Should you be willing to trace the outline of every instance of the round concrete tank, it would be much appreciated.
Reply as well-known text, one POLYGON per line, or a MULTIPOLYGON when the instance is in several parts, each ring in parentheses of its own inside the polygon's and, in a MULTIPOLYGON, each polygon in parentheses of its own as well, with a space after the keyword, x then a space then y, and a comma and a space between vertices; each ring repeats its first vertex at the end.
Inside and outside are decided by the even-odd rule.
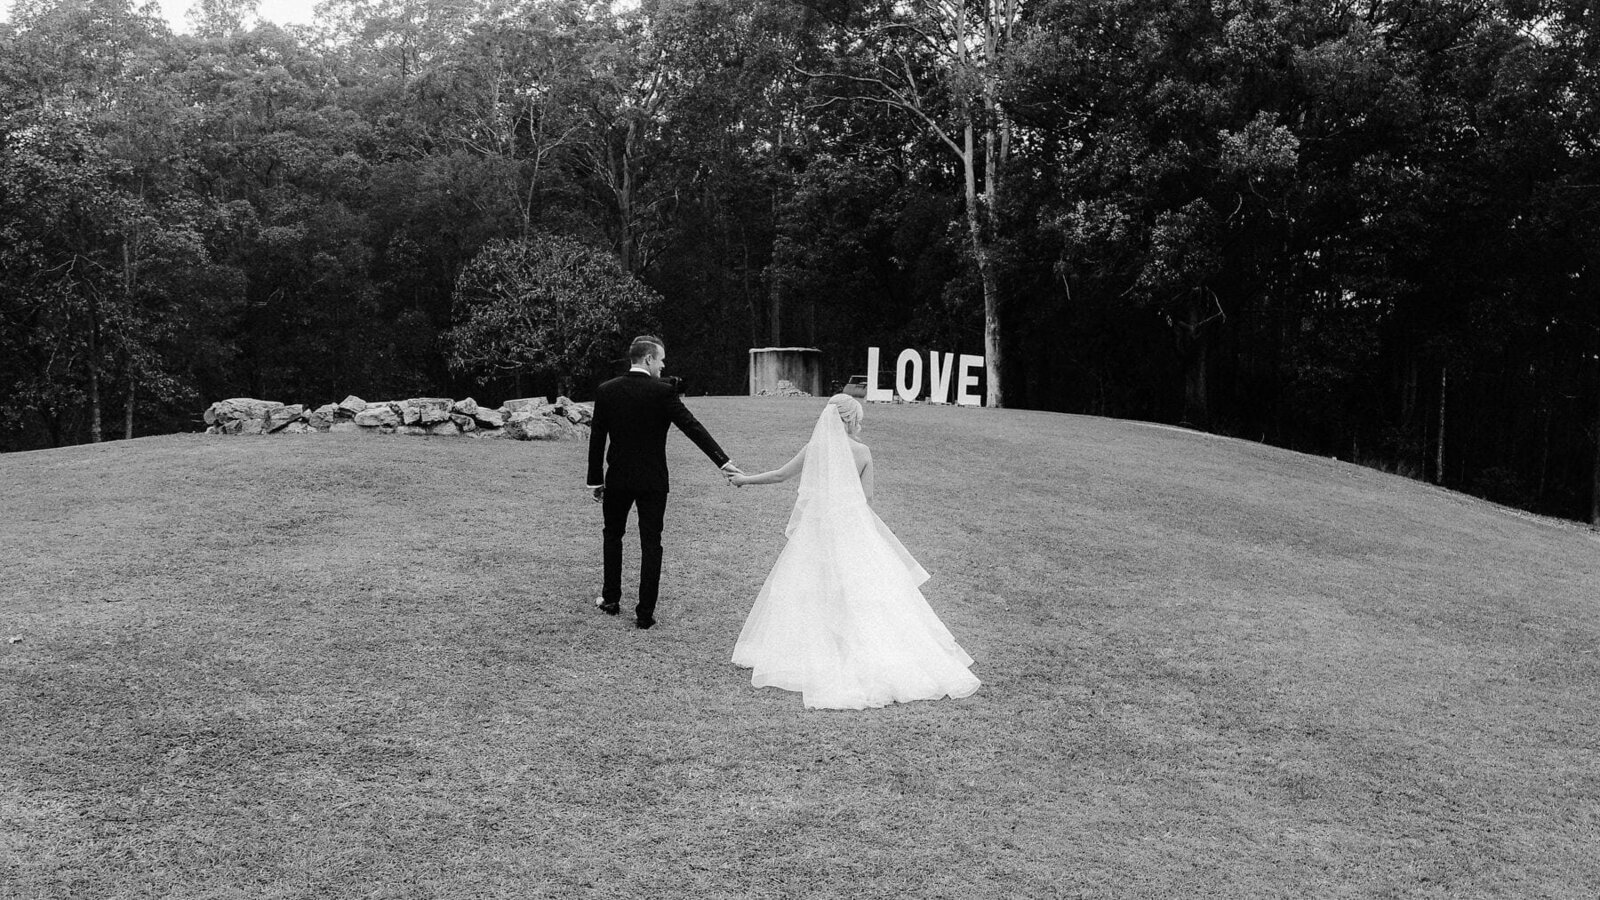
POLYGON ((822 393, 821 351, 814 348, 751 348, 749 352, 749 393, 753 396, 764 390, 774 394, 779 390, 778 381, 788 381, 796 389, 818 396, 822 393))

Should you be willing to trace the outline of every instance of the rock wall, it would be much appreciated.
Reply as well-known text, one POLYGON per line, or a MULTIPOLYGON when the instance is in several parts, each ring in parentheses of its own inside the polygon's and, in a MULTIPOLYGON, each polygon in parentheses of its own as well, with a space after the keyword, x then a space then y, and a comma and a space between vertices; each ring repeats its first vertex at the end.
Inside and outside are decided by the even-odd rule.
POLYGON ((370 402, 351 395, 338 403, 330 403, 309 411, 306 406, 247 398, 228 399, 214 403, 203 412, 207 434, 297 434, 319 432, 339 432, 433 436, 502 437, 523 440, 587 439, 593 403, 577 403, 560 396, 553 403, 542 397, 510 400, 495 410, 480 406, 473 399, 425 398, 370 402))

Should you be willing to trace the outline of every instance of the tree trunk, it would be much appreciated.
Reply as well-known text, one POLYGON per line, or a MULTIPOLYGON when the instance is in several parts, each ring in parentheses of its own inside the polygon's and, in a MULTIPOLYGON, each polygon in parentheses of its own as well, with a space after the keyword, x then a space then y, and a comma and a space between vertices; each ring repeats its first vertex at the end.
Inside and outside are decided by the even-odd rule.
POLYGON ((132 439, 134 435, 134 420, 136 385, 130 366, 128 375, 127 390, 124 412, 124 439, 132 439))
POLYGON ((1208 379, 1209 357, 1209 342, 1197 308, 1190 306, 1190 326, 1187 332, 1187 346, 1183 355, 1185 367, 1185 385, 1183 423, 1189 427, 1204 430, 1209 429, 1209 388, 1208 379))
POLYGON ((1445 449, 1448 371, 1446 366, 1441 366, 1438 426, 1436 442, 1435 475, 1435 484, 1442 484, 1444 479, 1444 461, 1445 449))
MULTIPOLYGON (((1003 179, 1010 148, 1010 132, 1004 112, 995 94, 995 84, 991 80, 985 96, 989 123, 985 129, 985 171, 987 235, 991 242, 999 233, 999 218, 1003 179)), ((989 385, 987 405, 996 408, 1003 406, 1001 375, 1000 293, 992 259, 986 249, 983 272, 985 299, 985 341, 986 373, 989 385)), ((1009 44, 1010 22, 1014 20, 1014 14, 1009 13, 1004 29, 1009 44)), ((998 36, 991 21, 990 34, 991 45, 998 36)))
POLYGON ((1541 403, 1542 407, 1541 413, 1543 424, 1541 431, 1541 442, 1538 484, 1536 498, 1537 505, 1542 509, 1547 491, 1550 453, 1551 433, 1553 425, 1553 415, 1547 400, 1541 403))
POLYGON ((1004 404, 1000 371, 1001 367, 999 289, 982 223, 976 188, 976 163, 974 141, 974 127, 969 122, 964 128, 964 145, 963 164, 965 179, 965 199, 970 241, 975 261, 978 268, 984 296, 984 333, 986 388, 985 404, 991 408, 1001 408, 1004 404))
MULTIPOLYGON (((135 396, 135 383, 133 359, 131 351, 124 347, 125 365, 127 384, 127 391, 125 405, 125 439, 131 439, 133 435, 133 427, 135 396)), ((125 233, 121 249, 123 268, 123 300, 126 309, 132 307, 133 271, 129 239, 125 233)))
POLYGON ((783 302, 780 278, 775 278, 769 293, 769 334, 770 342, 769 346, 782 347, 782 330, 781 323, 783 302))
POLYGON ((1596 448, 1593 471, 1590 518, 1590 523, 1600 527, 1600 389, 1597 389, 1597 401, 1595 422, 1596 448))
POLYGON ((991 408, 1000 408, 1004 406, 1001 376, 1002 353, 1000 337, 1000 293, 992 262, 985 251, 985 261, 980 265, 985 297, 984 339, 987 383, 986 392, 986 405, 991 408))
POLYGON ((91 363, 89 375, 89 391, 91 411, 90 422, 90 437, 92 442, 97 443, 102 441, 102 421, 99 376, 96 367, 91 363))
POLYGON ((632 151, 637 124, 629 121, 620 160, 619 186, 616 191, 619 219, 619 260, 624 271, 634 275, 631 220, 632 214, 632 151))
POLYGON ((97 443, 102 441, 100 384, 99 369, 99 322, 97 301, 91 293, 89 301, 90 320, 88 364, 90 411, 90 436, 91 442, 97 443))

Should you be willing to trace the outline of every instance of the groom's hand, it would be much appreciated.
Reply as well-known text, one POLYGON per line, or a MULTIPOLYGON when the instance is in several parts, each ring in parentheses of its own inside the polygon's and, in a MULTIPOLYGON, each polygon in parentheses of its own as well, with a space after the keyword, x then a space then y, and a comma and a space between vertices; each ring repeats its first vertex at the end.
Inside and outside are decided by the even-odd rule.
POLYGON ((598 503, 603 502, 604 486, 602 485, 591 488, 592 492, 593 500, 598 503))
POLYGON ((723 464, 720 468, 723 475, 730 485, 732 484, 732 477, 745 474, 731 461, 723 464))

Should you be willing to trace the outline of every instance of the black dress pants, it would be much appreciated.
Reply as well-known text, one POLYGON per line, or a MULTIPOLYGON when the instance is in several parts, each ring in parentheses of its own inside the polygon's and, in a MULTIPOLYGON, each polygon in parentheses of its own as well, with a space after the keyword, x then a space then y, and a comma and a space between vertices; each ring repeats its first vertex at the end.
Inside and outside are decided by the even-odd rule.
POLYGON ((658 596, 663 552, 662 539, 667 492, 635 491, 607 486, 603 496, 603 551, 604 567, 602 599, 608 603, 619 603, 621 598, 622 540, 625 534, 630 509, 637 506, 641 553, 641 572, 636 617, 641 620, 652 621, 658 596))

